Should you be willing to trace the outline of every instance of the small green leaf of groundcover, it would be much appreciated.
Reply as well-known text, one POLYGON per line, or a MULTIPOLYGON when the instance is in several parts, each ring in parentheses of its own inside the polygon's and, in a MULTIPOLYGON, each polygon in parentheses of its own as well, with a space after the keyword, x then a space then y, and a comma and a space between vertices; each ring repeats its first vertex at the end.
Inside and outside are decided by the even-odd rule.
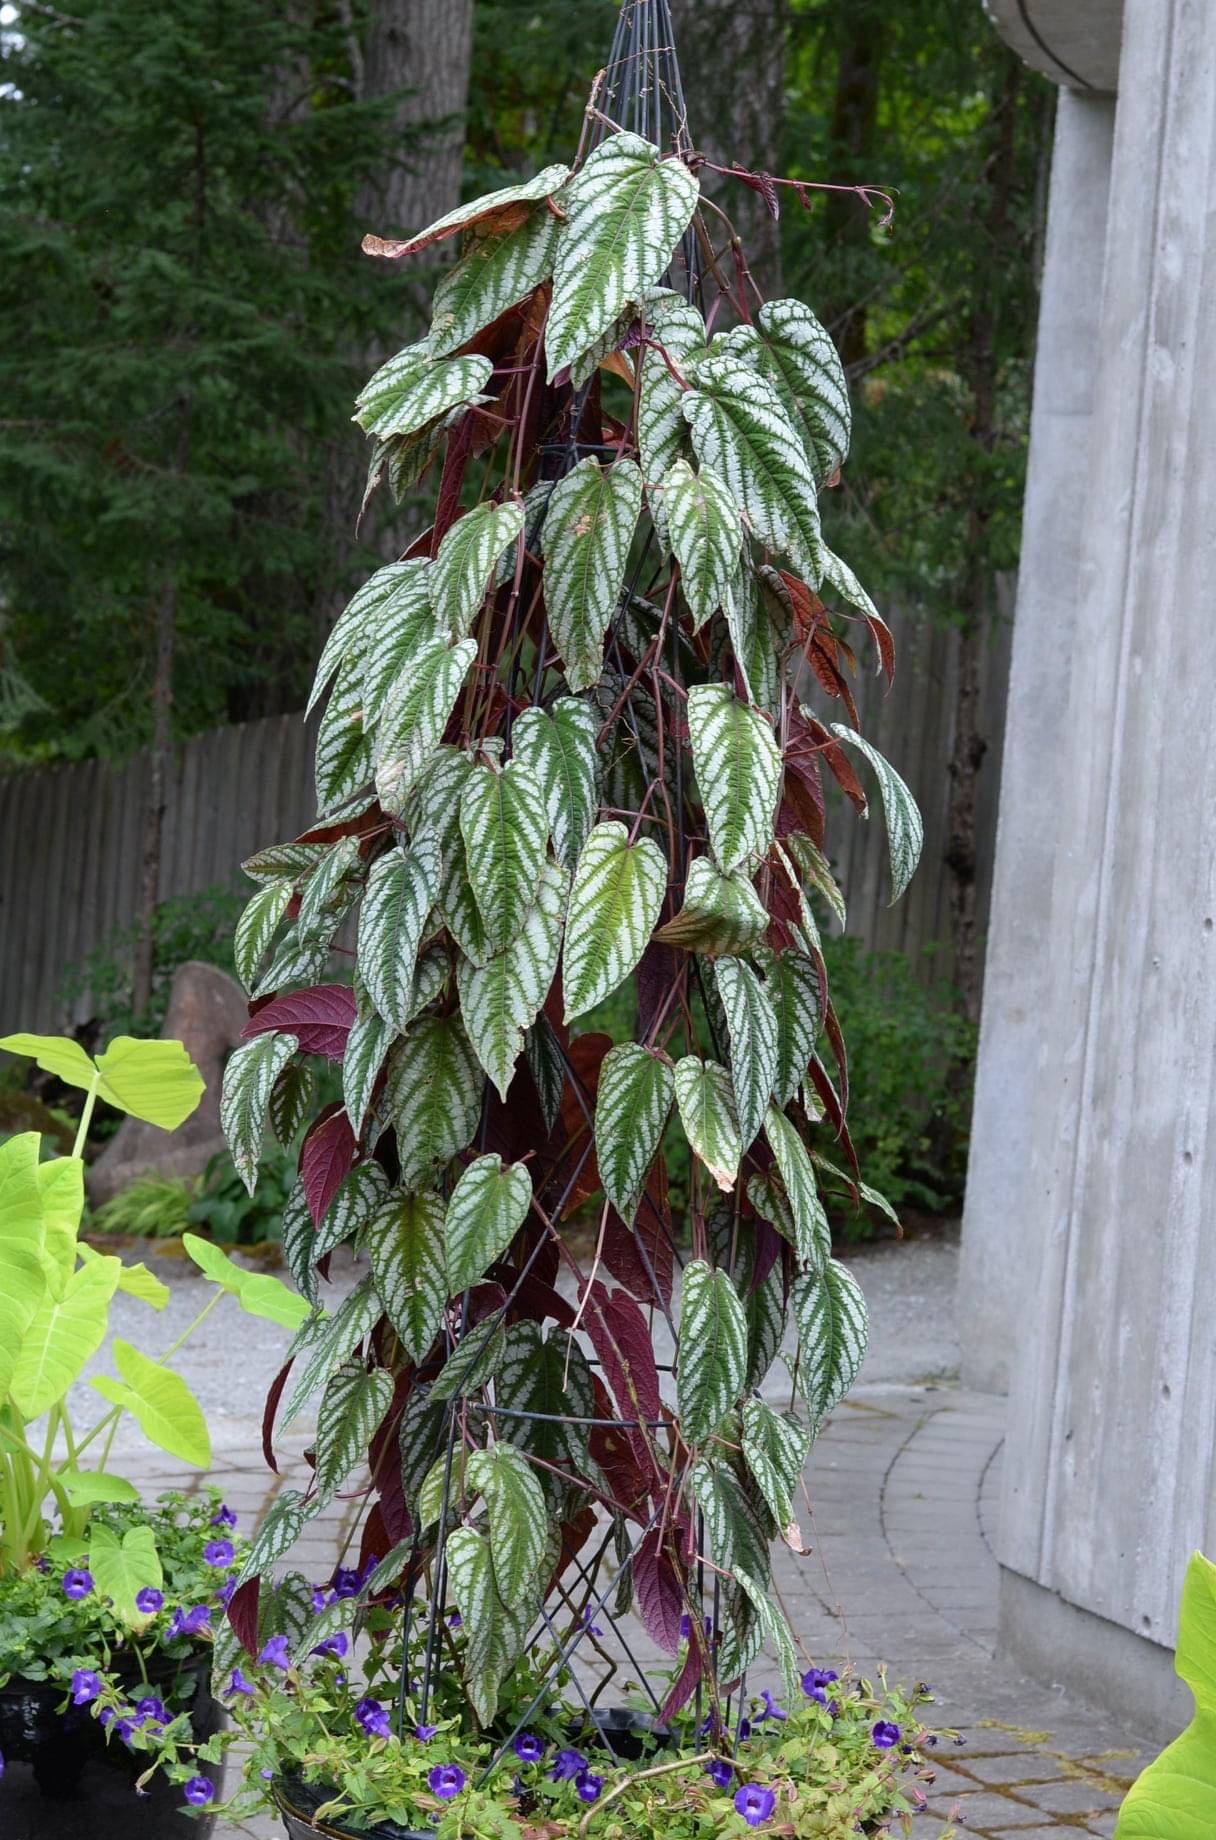
POLYGON ((207 1468, 211 1458, 210 1436, 202 1410, 183 1380, 121 1338, 114 1338, 111 1348, 123 1382, 96 1375, 91 1383, 106 1399, 129 1410, 151 1442, 172 1455, 199 1468, 207 1468))
POLYGON ((135 1604, 136 1593, 146 1588, 159 1588, 164 1581, 154 1536, 150 1527, 139 1525, 130 1528, 120 1537, 106 1526, 96 1525, 91 1529, 88 1553, 88 1567, 99 1595, 111 1598, 118 1614, 125 1622, 136 1623, 144 1621, 135 1604))

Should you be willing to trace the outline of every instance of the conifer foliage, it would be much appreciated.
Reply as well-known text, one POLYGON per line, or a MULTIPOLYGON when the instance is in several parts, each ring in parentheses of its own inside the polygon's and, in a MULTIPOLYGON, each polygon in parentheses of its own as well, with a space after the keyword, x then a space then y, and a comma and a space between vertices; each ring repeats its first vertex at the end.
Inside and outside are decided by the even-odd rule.
POLYGON ((855 636, 890 664, 889 634, 822 529, 821 502, 848 452, 849 400, 833 342, 799 301, 760 302, 720 217, 699 213, 698 159, 682 136, 668 150, 591 109, 597 139, 574 163, 488 195, 400 244, 368 238, 368 252, 388 262, 445 237, 458 241, 429 336, 392 358, 361 391, 356 415, 372 439, 368 490, 434 480, 434 523, 355 595, 320 659, 316 828, 247 862, 257 888, 240 932, 253 1021, 227 1075, 224 1115, 248 1180, 265 1118, 300 1117, 295 1097, 316 1055, 341 1063, 344 1097, 310 1124, 283 1231, 296 1282, 315 1301, 333 1248, 347 1242, 366 1256, 369 1275, 332 1315, 318 1304, 292 1349, 292 1415, 313 1395, 327 1433, 309 1492, 281 1496, 252 1552, 231 1616, 249 1641, 258 1632, 257 1574, 364 1465, 372 1472, 362 1551, 381 1560, 362 1599, 396 1590, 464 1616, 467 1701, 485 1724, 549 1592, 600 1526, 616 1532, 582 1574, 594 1615, 630 1599, 660 1648, 675 1654, 682 1615, 693 1635, 665 1710, 738 1679, 767 1642, 788 1672, 795 1648, 767 1588, 769 1542, 788 1529, 810 1440, 856 1376, 867 1340, 864 1299, 832 1254, 823 1197, 865 1192, 849 1138, 847 1062, 820 949, 819 918, 844 911, 828 858, 827 817, 869 810, 859 770, 876 773, 897 896, 916 864, 921 824, 905 785, 854 731, 855 636), (356 939, 351 986, 321 981, 335 937, 356 939), (687 1208, 672 1217, 667 1161, 690 1157, 687 1208), (576 1257, 569 1228, 576 1211, 594 1239, 594 1257, 576 1257))

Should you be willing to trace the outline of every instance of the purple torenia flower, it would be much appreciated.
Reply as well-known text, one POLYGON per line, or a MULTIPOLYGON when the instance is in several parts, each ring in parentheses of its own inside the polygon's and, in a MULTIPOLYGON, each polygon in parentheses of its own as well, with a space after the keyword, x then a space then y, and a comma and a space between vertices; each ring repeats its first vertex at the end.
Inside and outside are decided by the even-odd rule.
POLYGON ((423 1743, 429 1742, 436 1734, 439 1726, 432 1724, 416 1724, 414 1734, 416 1740, 423 1743))
POLYGON ((535 1734, 526 1732, 516 1736, 512 1743, 512 1748, 519 1759, 525 1763, 536 1763, 543 1759, 545 1748, 543 1740, 535 1734))
POLYGON ((236 1695, 253 1696, 255 1692, 253 1684, 248 1680, 239 1667, 232 1667, 229 1686, 223 1690, 222 1697, 230 1698, 236 1695))
POLYGON ((898 1743, 901 1735, 899 1726, 893 1722, 880 1720, 874 1724, 871 1730, 872 1743, 879 1749, 890 1749, 898 1743))
POLYGON ((839 1679, 838 1672, 830 1669, 824 1670, 813 1667, 801 1676, 802 1690, 807 1697, 826 1705, 826 1687, 839 1679))
POLYGON ((756 1784, 747 1784, 739 1789, 734 1798, 735 1811, 744 1817, 749 1826, 757 1826, 771 1817, 775 1806, 775 1795, 772 1789, 756 1784))
POLYGON ((466 1780, 465 1774, 456 1764, 438 1765, 430 1771, 427 1779, 431 1791, 442 1800, 451 1799, 463 1790, 466 1780))
POLYGON ((72 1601, 79 1601, 91 1594, 94 1588, 94 1582, 91 1574, 86 1569, 73 1569, 65 1573, 62 1585, 63 1593, 72 1601))
POLYGON ((786 1710, 775 1701, 770 1691, 764 1689, 760 1695, 764 1703, 764 1710, 757 1715, 757 1723, 767 1718, 772 1718, 783 1722, 788 1716, 786 1710))
POLYGON ((589 1634, 595 1637, 602 1637, 604 1631, 592 1619, 592 1613, 590 1607, 585 1607, 582 1613, 581 1622, 583 1629, 589 1634))
POLYGON ((288 1637, 284 1634, 277 1634, 270 1637, 263 1645, 258 1656, 259 1663, 269 1665, 285 1672, 291 1667, 288 1650, 288 1637))
POLYGON ((135 1603, 137 1609, 141 1615, 153 1615, 160 1611, 164 1603, 163 1593, 155 1587, 145 1587, 136 1594, 135 1603))
POLYGON ((338 1568, 334 1575, 332 1588, 336 1598, 348 1598, 357 1595, 361 1587, 361 1577, 357 1570, 338 1568))
POLYGON ((558 1781, 573 1780, 587 1769, 587 1759, 580 1751, 569 1748, 563 1748, 558 1751, 552 1767, 549 1772, 551 1778, 558 1781))
POLYGON ((314 1586, 312 1590, 312 1609, 314 1614, 318 1614, 326 1608, 328 1600, 324 1589, 314 1586))
POLYGON ((233 1570, 215 1593, 216 1601, 226 1610, 235 1592, 237 1575, 233 1570))
POLYGON ((378 1700, 365 1696, 355 1707, 355 1718, 368 1734, 385 1739, 391 1736, 391 1728, 387 1712, 378 1700))
POLYGON ((207 1542, 203 1550, 203 1558, 206 1564, 217 1569, 222 1569, 231 1565, 234 1558, 234 1547, 232 1542, 226 1538, 207 1542))
POLYGON ((6 1766, 4 1757, 2 1752, 0 1752, 0 1779, 2 1779, 4 1775, 6 1766))
POLYGON ((183 1793, 186 1801, 195 1806, 204 1806, 211 1802, 215 1793, 214 1785, 207 1777, 197 1776, 185 1783, 183 1793))
POLYGON ((583 1769, 575 1779, 575 1788, 580 1799, 587 1803, 591 1803, 598 1799, 603 1786, 603 1777, 583 1769))
POLYGON ((321 1641, 310 1653, 315 1656, 331 1656, 341 1660, 346 1654, 349 1647, 348 1637, 343 1632, 337 1632, 321 1641))
POLYGON ((730 1763, 723 1759, 717 1759, 705 1765, 705 1772, 719 1789, 724 1789, 728 1788, 733 1778, 733 1769, 730 1763))
POLYGON ((137 1700, 135 1708, 136 1719, 139 1724, 148 1723, 163 1725, 168 1721, 167 1707, 158 1696, 150 1695, 137 1700))
POLYGON ((174 1609, 166 1635, 165 1640, 170 1641, 179 1636, 193 1637, 201 1634, 209 1626, 211 1611, 209 1605, 198 1605, 187 1608, 179 1606, 174 1609))
POLYGON ((453 1610, 448 1617, 448 1625, 453 1629, 461 1629, 463 1620, 461 1613, 457 1610, 453 1610))
POLYGON ((101 1692, 101 1683, 99 1675, 92 1669, 77 1669, 71 1678, 71 1690, 73 1703, 78 1706, 88 1704, 95 1700, 101 1692))
POLYGON ((237 1514, 222 1502, 217 1512, 211 1518, 210 1525, 228 1528, 234 1528, 237 1523, 237 1514))

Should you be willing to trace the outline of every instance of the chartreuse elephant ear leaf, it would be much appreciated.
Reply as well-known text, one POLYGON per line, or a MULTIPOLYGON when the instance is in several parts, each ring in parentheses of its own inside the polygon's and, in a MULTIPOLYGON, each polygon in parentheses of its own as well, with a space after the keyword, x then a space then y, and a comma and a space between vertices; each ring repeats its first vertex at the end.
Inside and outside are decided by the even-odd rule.
POLYGON ((1189 1564, 1183 1588, 1175 1667, 1193 1694, 1196 1712, 1191 1723, 1136 1780, 1124 1801, 1115 1831, 1115 1840, 1209 1840, 1216 1831, 1216 1565, 1196 1551, 1189 1564))
POLYGON ((94 1062, 77 1043, 67 1038, 20 1033, 0 1038, 0 1047, 15 1054, 33 1057, 39 1067, 86 1091, 96 1086, 99 1098, 122 1111, 167 1130, 174 1130, 197 1109, 205 1084, 181 1042, 116 1037, 94 1062))
POLYGON ((39 1134, 29 1132, 16 1135, 0 1146, 0 1398, 7 1394, 26 1330, 37 1313, 48 1284, 43 1252, 43 1211, 39 1180, 39 1134))

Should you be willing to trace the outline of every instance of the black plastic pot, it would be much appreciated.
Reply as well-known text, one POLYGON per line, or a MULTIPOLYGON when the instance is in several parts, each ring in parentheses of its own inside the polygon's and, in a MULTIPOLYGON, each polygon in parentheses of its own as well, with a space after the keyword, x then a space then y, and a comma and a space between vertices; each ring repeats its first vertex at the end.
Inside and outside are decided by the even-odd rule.
MULTIPOLYGON (((646 1753, 647 1740, 662 1750, 671 1744, 671 1731, 650 1718, 626 1708, 608 1708, 597 1712, 598 1725, 616 1758, 623 1762, 639 1761, 646 1753)), ((589 1714, 584 1721, 567 1728, 571 1745, 599 1743, 598 1731, 589 1714)))
POLYGON ((315 1810, 332 1798, 332 1791, 306 1784, 295 1778, 274 1785, 276 1799, 290 1840, 317 1840, 318 1835, 330 1837, 330 1840, 434 1840, 434 1830, 419 1831, 402 1828, 394 1823, 383 1823, 370 1828, 356 1830, 341 1824, 315 1820, 315 1810))
MULTIPOLYGON (((0 1831, 6 1840, 205 1840, 215 1823, 212 1816, 191 1817, 181 1813, 181 1789, 156 1776, 144 1796, 136 1797, 135 1782, 152 1761, 146 1752, 131 1751, 117 1738, 109 1741, 87 1707, 58 1709, 65 1697, 62 1685, 12 1679, 0 1692, 0 1750, 7 1766, 0 1790, 0 1831)), ((223 1712, 209 1692, 206 1660, 201 1660, 194 1677, 191 1724, 200 1741, 219 1728, 223 1712)), ((181 1676, 181 1663, 157 1659, 148 1666, 149 1689, 160 1693, 181 1676)))

